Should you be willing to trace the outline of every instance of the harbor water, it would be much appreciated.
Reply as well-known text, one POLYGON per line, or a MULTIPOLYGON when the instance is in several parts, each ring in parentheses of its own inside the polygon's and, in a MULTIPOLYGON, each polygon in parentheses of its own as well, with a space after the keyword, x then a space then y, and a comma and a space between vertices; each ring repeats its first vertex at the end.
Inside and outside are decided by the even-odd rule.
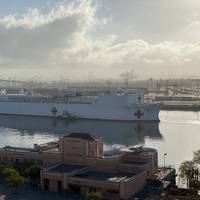
POLYGON ((83 120, 69 120, 35 117, 22 117, 16 116, 0 115, 0 147, 7 146, 16 146, 31 147, 36 143, 42 143, 56 140, 64 134, 71 132, 86 132, 104 138, 104 146, 105 150, 117 148, 123 146, 140 144, 149 147, 156 148, 159 153, 159 164, 163 166, 164 159, 163 155, 167 152, 166 161, 166 165, 172 165, 177 169, 182 161, 191 159, 194 150, 200 149, 200 112, 168 111, 160 111, 160 123, 153 123, 149 122, 145 123, 109 121, 83 120))

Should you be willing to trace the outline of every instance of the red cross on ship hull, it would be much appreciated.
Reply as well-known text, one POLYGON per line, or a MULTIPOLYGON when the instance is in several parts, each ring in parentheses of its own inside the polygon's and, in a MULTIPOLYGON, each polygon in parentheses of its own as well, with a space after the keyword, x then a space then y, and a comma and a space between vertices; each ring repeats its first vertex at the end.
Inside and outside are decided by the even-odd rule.
POLYGON ((144 115, 144 113, 139 110, 137 110, 137 111, 134 115, 138 118, 136 119, 141 119, 144 115))

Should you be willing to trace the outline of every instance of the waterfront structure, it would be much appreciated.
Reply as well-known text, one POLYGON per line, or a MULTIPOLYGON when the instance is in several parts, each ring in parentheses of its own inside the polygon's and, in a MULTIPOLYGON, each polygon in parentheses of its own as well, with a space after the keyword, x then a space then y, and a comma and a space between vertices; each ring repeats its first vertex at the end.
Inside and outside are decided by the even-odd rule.
POLYGON ((40 145, 35 144, 33 148, 23 148, 6 146, 6 147, 0 149, 0 160, 9 164, 18 164, 21 162, 29 162, 36 163, 43 166, 41 173, 41 186, 42 190, 56 192, 66 189, 72 189, 84 193, 90 191, 100 191, 104 197, 108 199, 115 198, 127 199, 129 198, 144 188, 148 179, 155 179, 158 172, 158 160, 157 151, 154 149, 137 146, 127 147, 107 152, 103 152, 103 142, 102 138, 97 138, 89 134, 77 133, 72 133, 59 139, 59 142, 52 142, 40 145))
POLYGON ((15 115, 37 116, 48 117, 53 117, 75 119, 88 119, 109 120, 132 121, 159 121, 159 105, 147 102, 144 101, 144 93, 141 91, 133 90, 133 91, 117 93, 108 95, 90 96, 83 96, 79 93, 73 96, 69 96, 65 95, 62 99, 56 99, 50 96, 45 96, 34 94, 31 92, 24 93, 23 91, 19 94, 7 94, 5 90, 1 90, 0 95, 0 114, 15 115))

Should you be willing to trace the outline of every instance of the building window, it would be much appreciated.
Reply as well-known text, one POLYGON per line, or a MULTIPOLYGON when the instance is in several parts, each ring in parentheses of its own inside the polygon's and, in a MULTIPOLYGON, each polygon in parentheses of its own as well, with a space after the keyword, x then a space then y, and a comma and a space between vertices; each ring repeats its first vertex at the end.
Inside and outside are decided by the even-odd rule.
POLYGON ((3 156, 3 161, 7 161, 7 157, 5 156, 3 156))
POLYGON ((46 179, 45 177, 44 182, 44 191, 49 191, 49 179, 46 179))
POLYGON ((15 164, 18 165, 19 165, 19 159, 15 159, 15 164))
POLYGON ((89 192, 96 192, 96 188, 89 188, 89 192))
POLYGON ((57 191, 60 192, 61 192, 63 188, 62 185, 62 181, 58 180, 60 181, 57 181, 57 191))
POLYGON ((37 164, 42 166, 43 164, 43 160, 37 160, 37 164))
POLYGON ((30 159, 30 161, 29 159, 30 163, 35 164, 35 159, 30 159))
POLYGON ((119 191, 112 190, 108 190, 107 192, 113 194, 119 194, 119 191))

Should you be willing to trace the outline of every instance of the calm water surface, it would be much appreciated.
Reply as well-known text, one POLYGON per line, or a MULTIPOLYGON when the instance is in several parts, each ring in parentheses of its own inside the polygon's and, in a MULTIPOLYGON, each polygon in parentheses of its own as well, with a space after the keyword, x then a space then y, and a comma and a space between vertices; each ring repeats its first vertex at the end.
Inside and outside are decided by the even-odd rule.
POLYGON ((0 147, 7 145, 16 146, 32 147, 34 143, 43 143, 49 141, 54 141, 64 134, 70 132, 75 131, 91 133, 104 138, 104 146, 106 150, 109 149, 126 145, 130 145, 143 144, 144 146, 156 148, 159 153, 159 161, 160 165, 163 165, 163 154, 167 152, 166 163, 174 166, 178 168, 181 162, 188 159, 191 159, 193 151, 200 148, 200 113, 196 112, 161 111, 160 114, 161 123, 142 123, 120 122, 97 121, 83 120, 72 121, 62 120, 56 121, 50 118, 25 117, 7 116, 0 115, 0 147))

